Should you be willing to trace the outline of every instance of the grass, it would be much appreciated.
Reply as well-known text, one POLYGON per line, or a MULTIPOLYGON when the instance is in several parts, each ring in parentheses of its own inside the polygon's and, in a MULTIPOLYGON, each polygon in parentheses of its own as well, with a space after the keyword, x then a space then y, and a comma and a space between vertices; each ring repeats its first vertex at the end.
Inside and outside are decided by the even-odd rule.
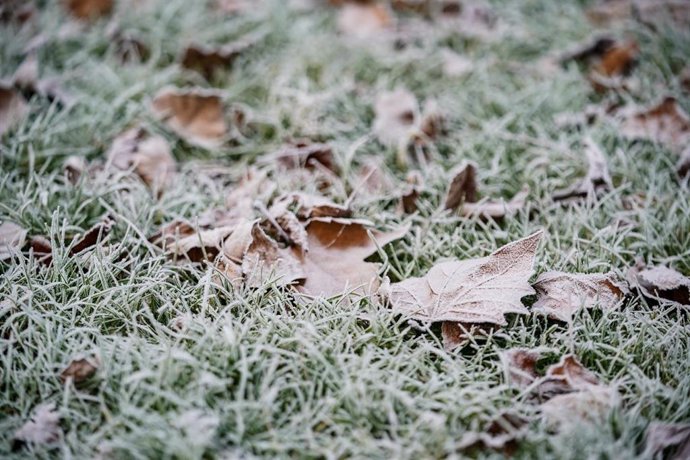
MULTIPOLYGON (((161 0, 142 12, 120 6, 121 27, 136 34, 152 49, 149 60, 121 66, 105 33, 106 21, 96 23, 76 38, 53 42, 40 51, 43 75, 60 75, 78 103, 66 109, 37 96, 30 101, 32 116, 2 140, 0 155, 0 220, 10 220, 52 240, 56 253, 49 268, 26 256, 0 264, 0 455, 4 458, 347 458, 460 458, 459 442, 466 431, 479 431, 506 409, 531 419, 527 432, 514 455, 518 458, 641 458, 645 428, 652 421, 681 422, 690 420, 690 325, 687 311, 634 297, 616 312, 584 311, 567 327, 534 315, 509 317, 509 325, 452 353, 442 350, 439 328, 422 334, 375 302, 326 299, 305 303, 273 285, 253 290, 214 285, 211 267, 174 264, 146 240, 160 225, 177 217, 193 218, 212 206, 221 206, 229 189, 258 155, 278 148, 285 138, 310 137, 330 142, 337 150, 345 186, 332 192, 342 202, 357 183, 356 168, 369 158, 384 158, 387 170, 402 183, 407 172, 395 165, 396 153, 369 137, 375 95, 402 85, 422 99, 435 98, 447 114, 448 133, 436 143, 433 160, 421 168, 426 184, 416 215, 399 216, 391 197, 355 196, 354 215, 371 219, 382 229, 410 221, 411 232, 381 253, 385 273, 393 279, 424 274, 438 259, 482 257, 501 245, 544 227, 547 234, 538 253, 537 271, 625 272, 637 256, 690 274, 690 192, 674 175, 675 155, 658 145, 625 141, 611 124, 599 123, 580 131, 557 128, 553 116, 600 100, 574 66, 548 77, 535 73, 535 60, 586 39, 595 31, 585 20, 582 2, 508 1, 495 4, 495 11, 506 27, 506 36, 487 42, 434 28, 399 53, 382 43, 350 44, 336 34, 332 10, 294 11, 279 3, 232 19, 210 14, 201 1, 161 0), (257 128, 228 147, 211 153, 185 144, 152 119, 146 105, 156 90, 168 84, 210 86, 197 75, 179 70, 174 60, 187 40, 221 44, 255 29, 266 33, 260 44, 242 56, 232 71, 214 80, 230 104, 250 108, 257 128), (522 394, 507 384, 497 354, 508 347, 548 347, 552 363, 563 353, 573 352, 606 383, 617 385, 622 401, 602 421, 576 424, 555 433, 522 394), (139 182, 120 174, 86 178, 74 186, 64 179, 60 165, 71 154, 99 161, 113 138, 137 119, 170 140, 181 171, 172 187, 158 200, 139 182), (482 196, 509 197, 527 183, 531 190, 527 208, 504 223, 483 222, 438 212, 451 168, 467 158, 478 162, 482 196), (584 134, 596 139, 607 155, 615 187, 597 202, 565 207, 551 202, 550 194, 583 174, 586 168, 581 142, 584 134), (64 434, 58 444, 11 452, 11 436, 44 401, 57 404, 64 434), (85 257, 68 257, 70 236, 91 227, 106 212, 116 219, 108 250, 104 244, 85 257), (79 389, 61 384, 58 375, 74 355, 98 353, 102 363, 96 377, 79 389), (476 60, 476 69, 463 79, 443 76, 439 51, 445 45, 476 60), (199 167, 208 162, 228 167, 219 176, 199 167), (625 209, 626 198, 638 193, 640 200, 632 210, 625 209)), ((612 32, 632 35, 642 44, 637 93, 619 95, 626 102, 651 103, 666 93, 676 96, 688 112, 690 98, 674 80, 690 53, 690 33, 672 29, 654 31, 625 22, 612 32)), ((0 75, 11 75, 19 64, 27 33, 5 26, 0 31, 0 75)), ((41 30, 54 36, 65 19, 58 5, 50 4, 41 18, 41 30)), ((315 188, 275 175, 278 191, 315 188)), ((498 452, 478 451, 477 458, 501 457, 498 452)))

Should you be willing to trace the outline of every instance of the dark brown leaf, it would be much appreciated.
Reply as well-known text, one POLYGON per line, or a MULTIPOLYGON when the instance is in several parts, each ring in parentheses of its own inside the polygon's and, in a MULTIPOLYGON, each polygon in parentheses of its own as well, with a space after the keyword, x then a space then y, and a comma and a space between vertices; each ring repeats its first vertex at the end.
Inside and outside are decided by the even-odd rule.
POLYGON ((114 4, 114 0, 63 0, 63 4, 69 13, 76 18, 82 20, 92 20, 109 14, 113 10, 114 4))
POLYGON ((636 265, 629 270, 627 275, 628 281, 632 287, 636 288, 646 297, 650 299, 669 301, 678 305, 690 306, 690 278, 684 276, 676 270, 663 266, 646 267, 640 260, 636 265))
POLYGON ((79 384, 91 378, 95 374, 99 367, 99 360, 95 357, 90 357, 88 358, 78 358, 71 360, 67 367, 60 373, 60 380, 64 383, 71 381, 75 384, 79 384))

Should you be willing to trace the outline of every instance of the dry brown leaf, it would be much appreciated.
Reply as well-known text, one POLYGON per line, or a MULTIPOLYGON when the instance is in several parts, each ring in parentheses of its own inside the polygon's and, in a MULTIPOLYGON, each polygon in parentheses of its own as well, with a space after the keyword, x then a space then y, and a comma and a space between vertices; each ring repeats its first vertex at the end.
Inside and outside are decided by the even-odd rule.
POLYGON ((304 284, 298 287, 299 291, 307 295, 329 297, 349 292, 366 295, 376 292, 380 283, 377 274, 381 265, 363 260, 376 253, 378 248, 403 237, 408 230, 407 226, 391 232, 383 232, 369 229, 369 223, 362 220, 323 217, 325 218, 312 218, 306 226, 309 250, 305 257, 303 266, 306 277, 304 284))
POLYGON ((73 155, 68 156, 63 163, 63 171, 69 183, 74 185, 78 183, 82 176, 88 169, 88 163, 84 157, 73 155))
POLYGON ((410 92, 401 88, 395 89, 397 90, 381 93, 377 98, 374 107, 375 117, 373 128, 374 133, 383 144, 391 146, 398 146, 402 143, 406 143, 417 130, 419 118, 419 107, 416 97, 410 92))
POLYGON ((490 449, 500 451, 507 457, 511 457, 517 449, 519 439, 524 436, 527 420, 515 414, 507 413, 503 413, 491 422, 482 433, 468 432, 463 435, 458 444, 458 448, 466 452, 470 451, 490 449))
POLYGON ((52 444, 56 442, 60 439, 62 433, 59 424, 60 416, 56 410, 53 403, 39 405, 35 408, 30 420, 27 421, 20 429, 16 431, 13 437, 13 446, 15 449, 26 443, 33 444, 52 444))
POLYGON ((645 297, 652 299, 669 301, 678 305, 690 306, 690 278, 684 276, 676 270, 663 266, 645 267, 644 262, 638 261, 638 263, 628 271, 627 278, 631 286, 638 289, 645 297))
POLYGON ((390 300, 393 310, 416 320, 427 322, 449 321, 464 323, 491 323, 501 325, 507 324, 504 315, 508 313, 527 313, 527 309, 521 303, 520 298, 535 293, 528 281, 533 272, 534 258, 543 231, 539 231, 527 237, 504 246, 486 257, 460 261, 449 261, 436 264, 424 277, 408 279, 391 285, 390 300))
POLYGON ((175 172, 176 164, 168 143, 162 136, 150 135, 141 127, 136 127, 127 130, 115 138, 110 148, 106 154, 109 163, 118 168, 126 170, 133 168, 135 173, 151 188, 158 191, 168 186, 173 178, 175 172))
POLYGON ((618 306, 628 292, 628 288, 611 273, 605 274, 585 274, 550 271, 539 276, 533 286, 537 292, 538 298, 531 310, 545 313, 551 318, 570 323, 575 313, 582 308, 591 308, 598 307, 604 310, 611 310, 618 306))
POLYGON ((586 389, 565 394, 559 394, 541 404, 542 415, 551 426, 558 427, 566 427, 584 422, 595 423, 602 423, 607 414, 618 404, 619 399, 616 389, 600 385, 590 387, 586 389))
POLYGON ((226 14, 241 14, 256 8, 261 2, 261 0, 215 0, 215 8, 219 11, 226 14))
POLYGON ((681 154, 676 166, 676 170, 679 176, 682 178, 690 177, 690 144, 681 154))
POLYGON ((224 141, 228 131, 227 125, 225 120, 224 107, 221 96, 215 91, 196 88, 188 89, 165 88, 157 93, 152 102, 151 107, 153 114, 163 120, 170 129, 191 144, 210 149, 214 149, 220 147, 224 141))
POLYGON ((208 80, 212 79, 218 71, 224 70, 230 68, 236 59, 243 52, 252 44, 244 41, 229 44, 219 47, 215 47, 198 44, 190 44, 184 51, 180 59, 181 66, 185 68, 197 71, 208 80))
POLYGON ((24 228, 12 222, 6 221, 0 224, 0 262, 12 258, 15 253, 16 254, 20 252, 26 240, 27 232, 24 228))
POLYGON ((442 336, 444 348, 447 351, 451 351, 466 343, 472 338, 491 333, 495 329, 493 325, 489 324, 473 324, 446 321, 442 323, 442 336))
POLYGON ((169 231, 165 237, 164 241, 168 243, 166 247, 169 253, 176 257, 183 257, 192 262, 213 261, 222 249, 226 238, 235 230, 236 226, 225 226, 204 230, 198 230, 188 235, 188 224, 182 224, 176 228, 180 235, 186 234, 183 236, 171 241, 173 237, 169 231))
POLYGON ((255 202, 266 202, 274 192, 276 187, 274 181, 267 180, 267 172, 254 169, 248 169, 238 183, 228 194, 225 200, 225 204, 231 215, 241 219, 245 219, 252 220, 254 213, 254 206, 255 202))
POLYGON ((337 22, 338 28, 342 33, 352 37, 362 39, 371 37, 387 30, 393 25, 394 19, 387 7, 379 3, 347 3, 343 5, 338 14, 337 22))
POLYGON ((0 4, 0 23, 7 25, 8 24, 23 26, 36 18, 37 14, 36 6, 34 2, 29 0, 3 0, 0 4))
POLYGON ((356 175, 360 180, 356 190, 362 190, 370 194, 387 194, 391 192, 395 185, 392 177, 384 167, 384 162, 379 159, 368 158, 358 171, 356 175))
POLYGON ((490 219, 498 220, 515 215, 524 208, 526 200, 529 194, 529 186, 524 186, 520 191, 513 196, 508 202, 489 200, 483 200, 475 203, 467 202, 463 203, 461 210, 462 215, 469 218, 476 217, 487 220, 490 219))
POLYGON ((37 94, 48 99, 51 102, 56 101, 67 107, 75 102, 75 98, 62 88, 60 79, 56 78, 39 78, 39 63, 37 53, 31 52, 24 60, 17 69, 13 77, 14 86, 22 91, 22 94, 28 99, 37 94))
POLYGON ((417 201, 424 187, 424 181, 420 171, 411 171, 407 174, 406 181, 406 186, 400 198, 399 209, 400 213, 410 214, 417 211, 417 201))
POLYGON ((260 287, 272 282, 279 286, 290 285, 304 280, 306 276, 302 261, 302 252, 297 248, 282 248, 262 230, 257 221, 251 226, 250 235, 251 241, 243 256, 241 267, 246 285, 250 287, 260 287))
POLYGON ((643 139, 661 143, 679 154, 690 143, 690 117, 682 109, 674 97, 666 97, 663 101, 649 108, 636 110, 624 115, 620 125, 620 131, 623 136, 632 139, 643 139))
POLYGON ((64 383, 71 381, 75 384, 79 384, 91 378, 97 371, 100 365, 99 361, 97 357, 89 357, 87 358, 76 358, 70 361, 68 365, 60 374, 60 380, 64 383))
POLYGON ((0 137, 1 137, 21 122, 27 115, 29 111, 29 107, 24 98, 12 85, 0 82, 0 137))
POLYGON ((38 261, 45 265, 50 265, 52 262, 52 246, 50 241, 46 238, 42 236, 39 235, 30 237, 29 246, 34 255, 38 261))
POLYGON ((611 190, 613 187, 608 168, 606 158, 602 150, 590 138, 586 138, 584 151, 588 162, 588 170, 586 176, 576 183, 566 189, 558 190, 553 193, 553 199, 556 201, 570 201, 582 198, 595 198, 599 193, 611 190))
POLYGON ((447 191, 444 205, 444 209, 451 210, 456 209, 464 203, 472 203, 477 201, 477 182, 476 178, 477 172, 477 165, 473 162, 464 162, 451 172, 452 179, 447 191))
POLYGON ((687 460, 690 456, 690 424, 686 423, 674 423, 652 422, 647 428, 645 437, 646 447, 643 456, 645 458, 664 458, 670 460, 687 460), (672 453, 669 449, 673 448, 672 453))
POLYGON ((600 36, 583 45, 579 45, 575 50, 566 53, 559 59, 562 64, 574 61, 586 66, 588 70, 588 78, 595 90, 601 92, 605 90, 625 87, 624 78, 630 75, 636 65, 639 52, 639 46, 634 40, 619 41, 607 36, 600 36))
POLYGON ((338 204, 324 197, 300 192, 296 192, 284 196, 278 199, 275 206, 281 206, 286 208, 292 205, 296 206, 294 212, 299 218, 304 220, 312 218, 329 217, 350 217, 353 213, 347 206, 338 204))
POLYGON ((63 4, 68 12, 77 19, 84 20, 92 20, 109 14, 113 10, 114 4, 114 0, 63 0, 63 4))
POLYGON ((537 349, 517 348, 512 348, 499 353, 499 356, 506 374, 508 382, 522 388, 527 388, 540 377, 536 369, 537 361, 542 358, 543 352, 537 349))
POLYGON ((72 241, 69 251, 69 255, 75 255, 96 245, 97 243, 102 242, 109 233, 116 222, 106 215, 101 221, 94 225, 81 235, 77 235, 72 241))
POLYGON ((274 163, 287 170, 303 168, 311 170, 318 168, 323 168, 337 174, 339 170, 332 147, 324 143, 313 143, 308 140, 298 140, 293 145, 289 145, 276 152, 265 155, 258 161, 264 164, 270 164, 274 163))

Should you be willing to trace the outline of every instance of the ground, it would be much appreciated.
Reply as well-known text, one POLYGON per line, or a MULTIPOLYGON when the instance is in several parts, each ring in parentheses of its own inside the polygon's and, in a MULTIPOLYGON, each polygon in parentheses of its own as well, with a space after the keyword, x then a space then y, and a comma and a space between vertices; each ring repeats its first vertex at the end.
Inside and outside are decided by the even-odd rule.
MULTIPOLYGON (((415 214, 400 214, 394 196, 355 195, 353 213, 387 230, 409 222, 411 231, 374 257, 392 282, 424 274, 438 259, 483 257, 502 245, 543 228, 545 235, 536 257, 536 274, 551 270, 625 274, 637 257, 690 274, 690 193, 675 171, 676 156, 660 144, 624 140, 613 123, 600 122, 577 130, 559 127, 553 117, 613 97, 595 92, 577 65, 543 73, 537 62, 589 39, 597 30, 584 16, 585 3, 542 0, 496 2, 493 8, 505 31, 499 38, 485 39, 434 29, 402 48, 348 40, 337 32, 334 8, 295 10, 283 3, 231 17, 211 12, 204 2, 165 0, 145 10, 117 7, 118 23, 150 47, 149 59, 121 64, 106 33, 108 18, 90 25, 76 37, 52 41, 39 50, 42 75, 59 76, 78 102, 66 108, 39 95, 30 98, 31 115, 2 139, 0 154, 0 220, 9 220, 52 240, 54 261, 47 267, 28 254, 0 263, 0 332, 0 456, 7 458, 255 458, 461 458, 460 439, 508 410, 529 420, 515 453, 515 458, 643 458, 645 430, 651 421, 682 422, 690 419, 690 326, 687 309, 648 302, 634 293, 618 310, 582 310, 569 326, 535 314, 508 316, 508 325, 450 352, 443 349, 439 327, 423 333, 385 306, 368 298, 351 303, 339 298, 295 302, 292 294, 271 284, 257 289, 215 284, 213 266, 176 263, 147 240, 162 224, 181 217, 190 219, 220 205, 249 164, 291 139, 307 137, 333 145, 345 186, 331 197, 343 203, 357 182, 357 168, 368 159, 379 158, 401 186, 410 169, 420 169, 426 183, 415 214), (512 347, 545 347, 554 363, 563 353, 574 353, 601 381, 616 387, 621 401, 603 417, 556 429, 539 416, 538 406, 507 381, 498 353, 512 347), (251 112, 259 127, 214 151, 188 145, 152 117, 148 106, 154 94, 165 85, 219 87, 227 103, 251 112), (179 173, 160 198, 139 181, 97 173, 72 185, 62 174, 63 161, 73 154, 98 164, 114 137, 138 120, 171 142, 179 173), (421 101, 434 98, 446 116, 446 133, 435 140, 430 161, 400 165, 396 151, 371 137, 374 99, 384 90, 408 88, 421 101), (515 216, 495 223, 439 211, 452 167, 465 160, 477 162, 482 197, 509 197, 528 184, 528 205, 515 216), (211 83, 175 64, 182 47, 191 40, 221 44, 255 31, 266 35, 211 83), (614 187, 595 201, 565 205, 551 201, 552 192, 571 183, 587 171, 581 140, 589 135, 606 153, 614 187), (60 415, 61 436, 57 443, 11 450, 13 433, 44 403, 54 403, 60 415), (97 246, 89 259, 67 255, 69 236, 89 228, 107 213, 116 221, 109 239, 118 249, 97 246), (60 373, 74 356, 96 354, 101 362, 96 376, 79 387, 59 381, 60 373), (474 60, 471 73, 449 78, 443 72, 439 49, 448 47, 474 60)), ((646 105, 672 94, 687 111, 690 98, 675 78, 690 57, 690 33, 675 28, 651 29, 625 20, 605 30, 617 36, 633 36, 641 46, 635 91, 617 93, 619 101, 646 105)), ((0 75, 11 76, 22 60, 29 32, 3 26, 0 33, 0 75)), ((57 1, 40 16, 41 31, 54 38, 66 18, 57 1)), ((315 183, 295 184, 277 175, 277 191, 315 191, 315 183)), ((478 457, 502 457, 502 451, 480 450, 469 453, 478 457)))

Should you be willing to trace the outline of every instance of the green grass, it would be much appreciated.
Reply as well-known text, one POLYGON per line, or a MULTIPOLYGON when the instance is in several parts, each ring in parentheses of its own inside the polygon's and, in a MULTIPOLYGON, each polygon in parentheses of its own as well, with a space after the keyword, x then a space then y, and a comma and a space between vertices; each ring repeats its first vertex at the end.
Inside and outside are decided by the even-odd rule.
MULTIPOLYGON (((285 138, 310 137, 332 143, 341 163, 345 187, 333 193, 342 202, 357 184, 356 168, 369 158, 381 158, 401 185, 407 172, 395 165, 396 153, 369 137, 376 94, 404 85, 422 99, 435 98, 447 115, 448 134, 436 142, 431 162, 421 167, 426 184, 416 215, 399 217, 391 197, 355 196, 355 216, 371 219, 382 229, 410 221, 410 234, 384 249, 384 272, 394 280, 424 274, 438 259, 480 257, 541 227, 547 232, 537 256, 537 271, 625 272, 637 256, 690 273, 690 192, 674 175, 675 155, 656 144, 624 141, 612 124, 598 123, 581 131, 557 128, 553 116, 600 100, 574 66, 550 77, 535 73, 535 60, 587 39, 593 33, 580 4, 539 0, 498 2, 494 8, 507 33, 487 43, 434 27, 401 53, 382 43, 350 44, 336 33, 332 10, 294 11, 279 5, 232 19, 209 13, 201 1, 161 0, 143 12, 120 7, 120 26, 140 37, 152 49, 149 61, 120 65, 105 32, 107 21, 97 22, 76 38, 52 42, 39 52, 42 76, 61 76, 79 103, 64 109, 38 96, 31 99, 31 117, 2 140, 0 155, 0 220, 10 220, 52 240, 57 252, 49 268, 26 256, 0 265, 0 429, 0 455, 4 458, 94 458, 99 452, 106 458, 439 458, 464 456, 458 446, 464 432, 481 429, 506 409, 531 420, 515 456, 519 458, 636 458, 643 450, 644 429, 652 421, 682 422, 690 420, 690 324, 687 310, 649 304, 636 296, 615 312, 583 311, 569 327, 533 315, 509 317, 509 325, 452 353, 443 350, 438 327, 424 334, 373 301, 349 303, 339 299, 296 302, 293 295, 271 285, 254 290, 214 285, 211 267, 175 264, 146 240, 160 225, 177 217, 192 218, 221 203, 250 162, 280 146, 285 138), (209 86, 198 75, 180 70, 174 61, 187 40, 221 44, 256 29, 267 35, 216 82, 229 104, 251 108, 257 129, 237 138, 235 145, 211 153, 185 144, 153 120, 146 106, 157 90, 167 84, 209 86), (515 346, 550 348, 554 363, 562 353, 573 352, 605 382, 618 386, 622 402, 603 420, 555 432, 539 418, 536 407, 507 383, 497 353, 515 346), (180 172, 173 186, 158 200, 140 183, 121 174, 86 178, 74 187, 63 178, 60 165, 71 154, 99 162, 114 136, 139 119, 171 141, 180 172), (507 221, 486 223, 439 212, 451 167, 468 158, 478 163, 482 197, 510 197, 527 183, 531 190, 527 208, 507 221), (565 207, 551 202, 550 194, 584 174, 586 167, 581 140, 589 134, 606 152, 615 188, 595 203, 565 207), (43 402, 55 402, 64 434, 57 446, 37 446, 11 453, 11 436, 43 402), (116 220, 108 250, 100 245, 87 257, 68 257, 70 236, 92 226, 107 212, 116 220), (102 363, 96 377, 79 389, 61 384, 58 375, 74 355, 98 353, 102 363), (440 49, 446 45, 476 60, 476 69, 464 78, 447 78, 441 71, 440 49), (219 178, 198 167, 209 160, 229 167, 219 178), (634 210, 625 210, 626 196, 642 196, 634 210), (631 225, 617 227, 620 217, 631 225), (182 318, 184 329, 173 327, 182 318)), ((668 93, 690 112, 690 95, 682 92, 674 77, 690 57, 690 33, 671 29, 654 32, 633 23, 623 23, 612 32, 636 37, 640 43, 639 92, 619 96, 627 102, 650 103, 668 93)), ((0 30, 0 76, 13 74, 29 34, 4 25, 0 30)), ((64 20, 58 6, 49 1, 40 28, 53 35, 64 20)), ((314 188, 275 174, 278 192, 314 188)), ((476 457, 500 457, 499 453, 483 450, 476 457)))

